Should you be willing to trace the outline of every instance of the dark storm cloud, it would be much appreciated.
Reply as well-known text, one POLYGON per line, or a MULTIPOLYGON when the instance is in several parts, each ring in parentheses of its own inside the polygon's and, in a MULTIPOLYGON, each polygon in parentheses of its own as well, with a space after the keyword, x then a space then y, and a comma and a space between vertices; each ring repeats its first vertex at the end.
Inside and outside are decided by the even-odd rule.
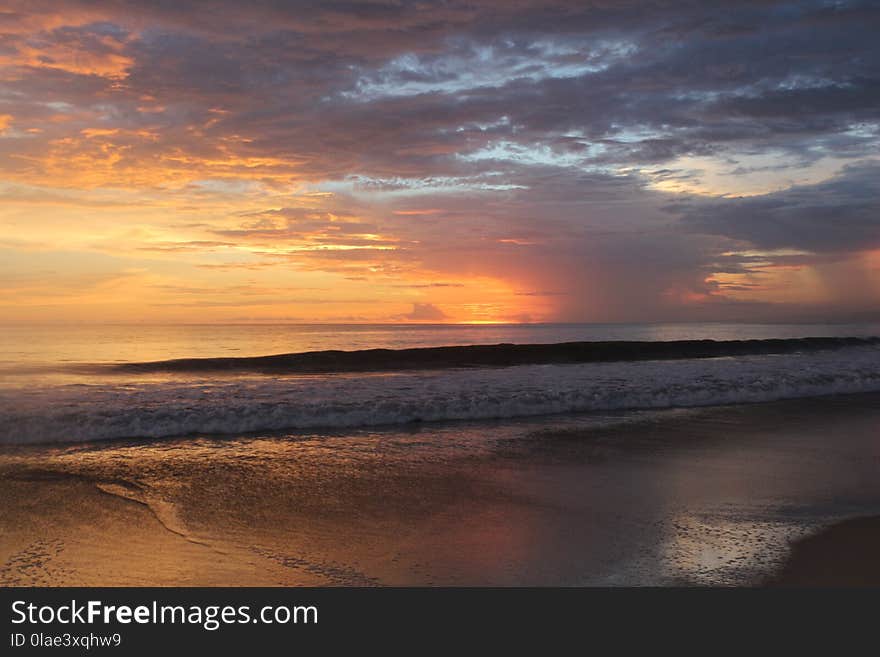
POLYGON ((698 204, 683 210, 683 224, 691 230, 741 240, 763 249, 797 248, 817 253, 841 251, 858 251, 880 247, 880 164, 847 167, 842 173, 827 181, 813 185, 799 186, 765 195, 698 204))
POLYGON ((103 107, 102 120, 121 128, 161 127, 160 143, 132 145, 132 160, 175 148, 197 157, 208 157, 218 138, 234 133, 248 136, 235 152, 295 161, 300 177, 474 175, 493 167, 493 158, 466 162, 460 157, 502 140, 561 156, 582 154, 584 165, 657 164, 685 154, 710 154, 729 147, 791 149, 807 156, 813 139, 842 137, 854 123, 877 120, 880 92, 880 51, 874 36, 880 10, 868 3, 658 3, 604 2, 582 3, 302 3, 112 3, 104 5, 102 14, 90 3, 70 3, 70 15, 95 19, 81 26, 52 28, 35 36, 7 34, 8 49, 45 48, 44 62, 30 61, 10 88, 83 107, 112 101, 101 96, 113 89, 112 108, 103 107), (59 78, 58 59, 83 51, 100 58, 111 50, 130 60, 124 83, 100 88, 101 77, 84 70, 81 83, 59 78), (153 114, 138 110, 147 95, 164 110, 153 114))

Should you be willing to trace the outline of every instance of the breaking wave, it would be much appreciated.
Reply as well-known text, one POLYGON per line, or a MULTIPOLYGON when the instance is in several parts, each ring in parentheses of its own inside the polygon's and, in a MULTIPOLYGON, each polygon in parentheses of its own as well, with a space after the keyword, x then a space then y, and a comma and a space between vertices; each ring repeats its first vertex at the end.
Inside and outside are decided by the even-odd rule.
POLYGON ((469 367, 497 367, 523 365, 708 358, 817 351, 849 347, 880 344, 880 337, 814 337, 808 338, 737 340, 722 341, 710 340, 570 342, 551 344, 506 344, 435 347, 400 349, 373 349, 353 351, 332 350, 253 357, 196 358, 134 363, 107 366, 106 370, 124 373, 200 373, 225 372, 302 373, 335 373, 469 367))
POLYGON ((235 434, 289 430, 348 428, 435 421, 511 418, 560 413, 696 406, 752 402, 843 393, 880 391, 880 345, 860 341, 860 346, 844 346, 831 350, 802 347, 816 342, 782 340, 769 342, 801 345, 796 353, 722 354, 729 357, 529 365, 501 368, 425 370, 388 373, 321 375, 268 374, 166 381, 104 379, 94 384, 72 384, 0 390, 0 443, 74 442, 128 438, 158 438, 198 434, 235 434))

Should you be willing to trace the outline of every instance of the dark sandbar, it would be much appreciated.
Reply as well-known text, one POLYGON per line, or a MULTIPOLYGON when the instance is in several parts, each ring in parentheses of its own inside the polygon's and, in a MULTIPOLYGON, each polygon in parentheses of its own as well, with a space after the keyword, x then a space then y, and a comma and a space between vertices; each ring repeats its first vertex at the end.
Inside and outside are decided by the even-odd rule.
POLYGON ((775 587, 880 587, 880 516, 849 519, 794 543, 790 557, 781 570, 767 581, 767 586, 775 587))

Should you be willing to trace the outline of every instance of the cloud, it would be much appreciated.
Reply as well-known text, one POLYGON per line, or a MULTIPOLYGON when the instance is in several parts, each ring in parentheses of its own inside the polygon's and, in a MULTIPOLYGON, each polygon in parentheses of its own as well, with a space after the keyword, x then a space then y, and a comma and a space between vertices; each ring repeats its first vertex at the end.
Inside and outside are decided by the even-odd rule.
MULTIPOLYGON (((102 235, 101 248, 188 259, 220 289, 229 289, 224 278, 272 271, 329 277, 343 285, 382 282, 392 304, 426 286, 451 317, 478 307, 499 317, 600 321, 749 315, 796 297, 816 301, 820 285, 794 273, 809 269, 822 284, 860 270, 863 254, 878 248, 878 152, 880 148, 880 10, 875 2, 802 0, 733 3, 617 0, 541 0, 425 3, 371 2, 214 2, 209 16, 202 3, 34 1, 9 3, 0 26, 0 187, 5 231, 33 230, 31 241, 55 239, 59 224, 80 235, 102 235), (475 280, 498 287, 491 301, 470 296, 475 280), (50 207, 35 222, 22 204, 50 207)), ((447 316, 427 302, 414 307, 407 319, 443 320, 447 316)), ((874 273, 848 304, 872 304, 874 273)))
POLYGON ((813 185, 797 186, 770 194, 705 203, 698 202, 683 208, 682 224, 690 230, 741 240, 761 249, 804 249, 814 253, 869 250, 880 247, 880 162, 848 167, 831 179, 813 185))
POLYGON ((443 321, 449 317, 444 312, 430 303, 413 303, 413 307, 411 312, 399 316, 400 319, 419 321, 443 321))
MULTIPOLYGON (((114 166, 120 185, 137 165, 164 166, 168 175, 326 179, 355 176, 401 187, 409 180, 481 178, 497 166, 491 154, 586 167, 655 163, 728 149, 783 148, 808 156, 810 139, 844 137, 856 123, 877 119, 877 46, 869 28, 870 5, 844 5, 832 20, 822 5, 809 2, 728 7, 671 5, 639 10, 631 3, 518 3, 508 6, 491 3, 416 8, 380 3, 285 7, 259 2, 247 16, 232 5, 205 24, 192 6, 169 9, 148 3, 109 5, 101 22, 46 30, 33 39, 10 34, 13 44, 8 69, 28 72, 11 81, 10 91, 26 94, 12 108, 35 119, 46 113, 45 103, 67 103, 74 111, 60 112, 77 129, 113 128, 156 137, 125 140, 124 160, 133 167, 114 166), (112 73, 72 70, 85 54, 105 62, 110 43, 127 62, 112 73), (26 40, 55 65, 35 69, 21 50, 26 40), (64 57, 50 53, 73 42, 79 50, 64 57), (460 158, 482 153, 480 161, 460 158)), ((875 137, 849 135, 851 141, 874 143, 875 137)), ((114 182, 107 171, 101 184, 114 182)))

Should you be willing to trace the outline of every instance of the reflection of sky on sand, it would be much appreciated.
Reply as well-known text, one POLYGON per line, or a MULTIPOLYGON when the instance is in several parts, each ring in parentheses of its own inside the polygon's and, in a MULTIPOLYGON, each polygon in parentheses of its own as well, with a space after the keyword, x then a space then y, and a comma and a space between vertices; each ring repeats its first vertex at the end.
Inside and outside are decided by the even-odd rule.
POLYGON ((740 518, 727 519, 722 516, 702 517, 683 515, 671 518, 668 524, 669 535, 658 546, 659 562, 663 571, 672 579, 696 584, 715 585, 735 584, 744 581, 752 581, 780 565, 784 559, 789 542, 808 532, 808 527, 767 521, 752 521, 740 518))
POLYGON ((880 418, 875 413, 864 415, 844 397, 825 401, 826 417, 821 402, 806 400, 791 403, 782 415, 773 414, 771 406, 730 408, 717 421, 695 418, 695 426, 715 424, 715 432, 725 436, 723 442, 683 452, 662 464, 663 473, 657 489, 668 505, 661 525, 662 534, 656 545, 656 572, 664 574, 661 579, 707 585, 724 585, 757 581, 783 562, 790 543, 845 516, 876 513, 880 505, 875 477, 877 449, 876 436, 880 418), (742 423, 751 417, 756 420, 756 431, 744 433, 742 423))

